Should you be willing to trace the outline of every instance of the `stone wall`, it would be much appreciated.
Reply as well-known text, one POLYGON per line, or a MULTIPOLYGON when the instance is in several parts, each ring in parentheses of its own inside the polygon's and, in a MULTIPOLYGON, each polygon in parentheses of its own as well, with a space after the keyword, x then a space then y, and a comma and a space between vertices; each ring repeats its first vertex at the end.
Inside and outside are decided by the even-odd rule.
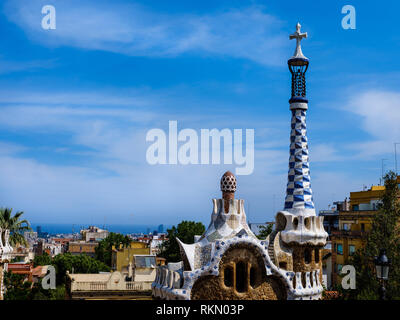
POLYGON ((320 271, 320 280, 322 283, 322 247, 318 246, 311 246, 308 245, 304 246, 292 246, 293 262, 293 272, 310 272, 319 269, 320 271), (306 257, 306 250, 309 254, 308 260, 306 257), (318 258, 319 255, 319 260, 318 258))
POLYGON ((280 268, 284 269, 288 271, 293 271, 293 261, 292 252, 291 248, 287 247, 281 238, 280 233, 278 233, 274 240, 274 251, 276 259, 276 265, 280 268))
POLYGON ((192 288, 191 299, 212 300, 236 300, 240 299, 249 300, 269 300, 286 299, 286 292, 285 287, 281 280, 272 276, 266 276, 265 267, 263 260, 259 252, 251 246, 240 244, 242 245, 234 245, 228 250, 224 254, 219 265, 219 276, 205 276, 198 279, 192 288), (225 275, 231 278, 226 280, 225 275), (231 270, 228 272, 224 271, 227 269, 231 270))

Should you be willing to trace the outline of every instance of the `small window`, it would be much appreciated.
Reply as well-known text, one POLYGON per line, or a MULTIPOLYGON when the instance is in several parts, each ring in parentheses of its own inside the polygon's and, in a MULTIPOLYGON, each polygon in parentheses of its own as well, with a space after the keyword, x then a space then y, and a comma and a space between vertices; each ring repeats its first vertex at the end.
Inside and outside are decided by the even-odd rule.
POLYGON ((337 254, 342 255, 343 255, 343 245, 341 244, 337 244, 337 254))
POLYGON ((239 292, 245 292, 247 288, 247 271, 246 264, 243 262, 241 261, 236 264, 236 290, 239 292))
POLYGON ((134 259, 135 263, 135 267, 140 268, 154 268, 156 264, 156 262, 155 257, 149 256, 135 256, 134 259))
POLYGON ((315 249, 314 252, 315 257, 315 261, 317 264, 320 260, 320 251, 319 249, 315 249))
POLYGON ((349 255, 352 256, 354 255, 355 251, 355 245, 349 245, 349 255))
POLYGON ((297 229, 298 225, 298 219, 296 216, 293 221, 293 225, 295 230, 297 229))
POLYGON ((304 260, 306 264, 312 263, 311 262, 311 250, 308 248, 307 247, 304 251, 304 260))
POLYGON ((361 231, 364 232, 365 232, 365 224, 363 223, 361 223, 361 231))
POLYGON ((306 288, 307 284, 306 283, 306 274, 307 273, 303 272, 301 274, 301 280, 303 288, 306 288))
POLYGON ((282 269, 287 270, 287 262, 285 262, 281 261, 280 263, 279 261, 279 268, 282 269))
POLYGON ((224 283, 226 287, 232 287, 233 285, 233 268, 229 266, 224 269, 224 283))
POLYGON ((255 267, 251 267, 250 270, 250 285, 251 287, 255 287, 256 281, 256 269, 255 267))
POLYGON ((341 264, 337 264, 337 269, 338 273, 340 273, 342 269, 343 265, 341 264))
POLYGON ((310 229, 311 225, 310 219, 308 216, 306 219, 305 217, 304 223, 306 228, 309 229, 310 229))

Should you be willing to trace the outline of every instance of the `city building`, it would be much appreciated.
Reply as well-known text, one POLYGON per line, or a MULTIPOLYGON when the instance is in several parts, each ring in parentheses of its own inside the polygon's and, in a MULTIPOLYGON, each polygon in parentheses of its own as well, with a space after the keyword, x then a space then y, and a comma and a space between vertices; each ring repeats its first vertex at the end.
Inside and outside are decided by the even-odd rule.
POLYGON ((51 243, 52 243, 60 247, 61 251, 60 253, 64 253, 67 252, 69 245, 69 243, 74 241, 74 239, 72 238, 64 238, 54 237, 50 239, 51 243))
POLYGON ((168 239, 165 236, 165 234, 160 234, 158 235, 153 235, 151 240, 149 242, 150 249, 152 254, 156 255, 160 252, 161 248, 162 243, 168 239))
POLYGON ((32 248, 28 248, 20 246, 18 246, 13 249, 12 257, 14 262, 19 262, 28 263, 32 262, 35 256, 35 254, 32 248))
POLYGON ((117 248, 114 245, 112 248, 112 252, 111 267, 113 271, 118 271, 124 274, 128 273, 129 266, 133 261, 134 255, 150 255, 151 251, 149 246, 146 242, 132 241, 128 247, 121 245, 117 248))
MULTIPOLYGON (((385 186, 371 186, 371 189, 354 192, 350 192, 350 198, 349 207, 341 209, 349 209, 339 211, 338 230, 332 231, 331 237, 332 245, 332 284, 339 284, 341 280, 340 272, 341 273, 342 266, 348 264, 353 254, 359 249, 365 246, 368 232, 371 230, 373 218, 378 211, 381 199, 385 191, 385 186)), ((397 176, 397 182, 400 183, 400 176, 397 176)))
POLYGON ((152 283, 155 280, 157 263, 155 255, 144 255, 146 254, 140 255, 138 254, 133 256, 132 270, 128 276, 128 279, 131 279, 136 282, 148 282, 152 283))
POLYGON ((49 266, 47 265, 43 266, 38 266, 32 269, 32 279, 33 283, 39 283, 43 278, 43 277, 47 275, 48 269, 49 266))
POLYGON ((44 232, 43 233, 42 228, 41 226, 37 226, 36 230, 38 238, 47 238, 49 237, 49 233, 48 232, 44 232))
POLYGON ((67 294, 67 299, 78 300, 111 300, 115 299, 122 300, 128 300, 149 299, 151 291, 151 284, 153 280, 145 281, 126 281, 125 276, 116 271, 112 273, 86 274, 75 274, 67 272, 66 290, 67 294))
POLYGON ((196 238, 194 244, 186 244, 178 240, 180 246, 182 261, 157 268, 157 275, 152 287, 153 297, 161 299, 184 300, 197 299, 218 300, 239 299, 259 300, 292 299, 303 300, 320 299, 323 291, 322 280, 322 252, 328 236, 323 226, 323 217, 316 215, 310 181, 307 132, 306 127, 306 112, 308 108, 305 75, 310 62, 302 53, 300 41, 308 35, 300 32, 301 25, 297 24, 295 33, 290 35, 290 39, 296 39, 296 48, 294 56, 288 61, 289 69, 292 75, 292 93, 289 102, 292 115, 291 124, 289 167, 284 209, 276 214, 274 231, 264 240, 258 240, 247 224, 243 200, 233 197, 237 187, 236 177, 227 171, 220 180, 222 199, 213 199, 213 210, 209 227, 202 236, 196 238))
POLYGON ((25 231, 24 233, 24 237, 25 239, 31 247, 38 239, 38 233, 33 231, 25 231))
POLYGON ((95 256, 95 249, 98 245, 98 243, 96 242, 92 242, 76 241, 74 242, 69 242, 68 248, 67 252, 71 253, 73 255, 79 255, 83 254, 94 258, 95 256))
POLYGON ((347 197, 344 201, 340 201, 334 202, 332 207, 330 209, 326 210, 320 210, 319 212, 319 216, 323 216, 324 218, 324 227, 326 231, 327 231, 329 236, 331 236, 332 231, 336 231, 339 230, 339 212, 342 211, 349 211, 350 207, 350 203, 347 199, 347 197))
POLYGON ((23 263, 8 263, 8 271, 13 273, 15 274, 19 274, 24 276, 24 280, 31 282, 33 282, 33 273, 32 275, 33 267, 31 263, 28 263, 28 264, 21 262, 23 263))
POLYGON ((82 239, 83 240, 87 242, 92 241, 100 241, 104 239, 109 235, 109 232, 110 231, 101 229, 95 226, 90 226, 88 227, 90 228, 81 230, 80 232, 82 239))

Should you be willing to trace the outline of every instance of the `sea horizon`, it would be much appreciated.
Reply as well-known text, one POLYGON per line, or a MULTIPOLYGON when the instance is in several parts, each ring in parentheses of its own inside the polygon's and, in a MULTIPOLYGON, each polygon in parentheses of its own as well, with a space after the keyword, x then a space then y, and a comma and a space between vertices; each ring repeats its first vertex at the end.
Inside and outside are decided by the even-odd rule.
MULTIPOLYGON (((149 232, 158 231, 158 225, 146 225, 140 224, 136 225, 132 224, 131 225, 125 224, 84 224, 62 223, 31 223, 31 227, 33 231, 37 231, 37 227, 40 226, 42 232, 46 232, 50 234, 64 234, 79 233, 80 229, 87 228, 92 225, 93 225, 102 229, 105 229, 111 232, 120 233, 122 234, 143 233, 145 234, 149 232)), ((163 233, 172 226, 167 225, 163 225, 163 233)))

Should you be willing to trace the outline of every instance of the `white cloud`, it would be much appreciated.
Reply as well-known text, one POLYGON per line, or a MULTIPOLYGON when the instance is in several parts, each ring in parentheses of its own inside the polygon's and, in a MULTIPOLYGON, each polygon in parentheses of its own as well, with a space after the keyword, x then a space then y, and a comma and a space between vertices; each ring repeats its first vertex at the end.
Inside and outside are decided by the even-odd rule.
POLYGON ((13 143, 12 143, 0 141, 0 155, 4 155, 8 156, 10 155, 14 155, 27 150, 29 148, 13 143))
POLYGON ((5 10, 8 19, 24 29, 32 39, 45 45, 53 47, 62 46, 71 46, 84 49, 109 51, 134 56, 148 56, 171 57, 187 53, 227 56, 252 60, 265 65, 281 65, 283 51, 288 45, 287 36, 281 29, 284 23, 277 18, 265 12, 265 8, 258 6, 253 6, 243 9, 232 9, 205 15, 161 13, 153 12, 147 8, 134 4, 121 4, 116 2, 105 4, 98 1, 91 2, 73 1, 53 1, 52 5, 56 7, 57 26, 56 30, 42 30, 40 22, 42 18, 41 7, 48 2, 40 0, 25 1, 8 1, 5 10))
POLYGON ((349 100, 344 109, 359 116, 359 122, 354 124, 360 127, 369 134, 369 140, 355 144, 349 144, 348 146, 358 151, 358 157, 370 158, 387 153, 393 153, 393 142, 400 142, 400 93, 389 91, 368 90, 354 95, 349 100))
MULTIPOLYGON (((166 128, 171 116, 155 105, 151 108, 142 107, 165 99, 159 93, 153 101, 150 93, 139 95, 141 103, 137 107, 135 93, 128 96, 115 92, 92 93, 88 92, 49 93, 24 91, 23 95, 15 91, 13 95, 0 95, 1 110, 5 116, 0 118, 0 124, 4 130, 24 132, 30 134, 45 133, 43 144, 46 148, 46 136, 68 133, 57 145, 50 147, 58 156, 38 157, 20 146, 3 142, 4 151, 0 156, 0 191, 6 204, 31 213, 34 221, 40 216, 49 221, 60 222, 93 218, 97 221, 103 221, 104 216, 116 223, 129 219, 134 223, 145 223, 154 218, 161 222, 176 223, 183 219, 197 219, 207 223, 211 212, 211 198, 221 196, 218 185, 220 176, 225 170, 233 170, 234 165, 202 166, 151 166, 146 163, 145 155, 148 145, 145 141, 146 131, 160 125, 166 128), (75 159, 75 164, 54 161, 61 156, 75 159)), ((272 220, 276 211, 282 208, 285 192, 289 154, 289 124, 270 116, 268 121, 249 116, 244 107, 235 116, 236 121, 214 110, 213 119, 193 112, 178 121, 178 128, 236 128, 254 128, 256 133, 255 170, 252 176, 240 176, 237 196, 246 200, 250 221, 272 220)), ((312 170, 312 181, 317 205, 323 209, 331 200, 342 199, 351 188, 362 184, 352 177, 328 172, 323 173, 312 170), (332 197, 340 189, 343 193, 332 197)), ((340 160, 333 145, 313 145, 310 156, 312 162, 340 160)), ((164 106, 174 105, 174 94, 164 106)))
MULTIPOLYGON (((148 144, 145 140, 146 131, 159 125, 167 127, 171 115, 156 108, 128 107, 136 99, 134 95, 114 101, 112 97, 122 94, 105 92, 99 94, 80 92, 57 93, 33 92, 25 90, 23 95, 17 91, 8 95, 0 95, 1 110, 4 117, 0 117, 0 124, 4 130, 42 138, 40 150, 30 143, 30 139, 24 142, 25 146, 5 142, 0 145, 0 167, 2 204, 26 211, 30 220, 37 221, 38 217, 51 222, 78 221, 93 218, 102 221, 104 216, 116 223, 123 222, 134 214, 135 218, 132 223, 145 223, 154 218, 173 223, 186 219, 198 219, 207 223, 211 212, 211 198, 220 196, 219 179, 223 172, 236 166, 214 165, 204 166, 151 166, 144 160, 148 144), (47 139, 52 136, 62 138, 58 143, 47 143, 47 139), (74 161, 57 161, 61 156, 74 161), (47 154, 43 156, 37 156, 43 149, 47 154), (102 106, 96 105, 98 100, 102 106)), ((263 132, 275 126, 274 119, 270 118, 271 124, 245 116, 238 116, 238 121, 233 121, 224 114, 220 115, 214 111, 212 120, 203 114, 190 113, 178 125, 179 130, 189 127, 216 128, 234 127, 239 123, 239 128, 261 128, 257 140, 261 147, 256 152, 255 174, 250 177, 241 177, 241 195, 251 203, 252 219, 259 221, 267 220, 271 212, 260 202, 265 193, 280 194, 284 192, 288 152, 275 149, 280 145, 275 140, 284 140, 288 146, 286 130, 273 130, 263 138, 263 132), (277 180, 276 172, 283 178, 277 180), (282 186, 276 191, 277 185, 282 186)), ((152 101, 145 95, 141 95, 142 101, 152 101)), ((273 207, 269 202, 267 207, 273 207)))
POLYGON ((39 69, 46 69, 54 67, 56 61, 52 60, 43 60, 21 61, 13 61, 2 59, 0 59, 0 74, 4 74, 16 72, 27 71, 31 71, 39 69))
POLYGON ((334 145, 328 144, 315 144, 317 145, 312 145, 312 147, 310 150, 310 161, 315 162, 324 162, 341 161, 346 159, 347 158, 339 154, 339 150, 334 145))

